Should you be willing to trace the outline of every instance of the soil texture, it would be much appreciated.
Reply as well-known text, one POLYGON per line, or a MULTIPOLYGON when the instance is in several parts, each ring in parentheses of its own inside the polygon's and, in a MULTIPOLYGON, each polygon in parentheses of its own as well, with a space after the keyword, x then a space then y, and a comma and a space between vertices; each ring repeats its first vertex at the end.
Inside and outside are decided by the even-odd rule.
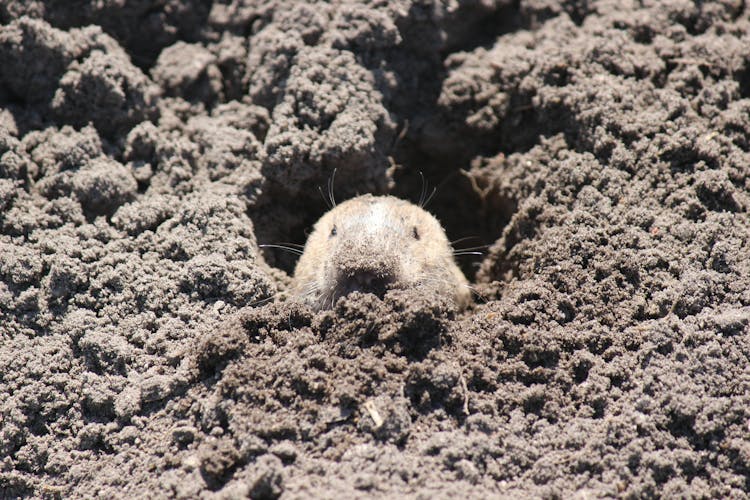
POLYGON ((217 0, 107 1, 7 0, 0 5, 0 498, 259 498, 747 497, 750 481, 750 15, 743 0, 696 1, 526 0, 377 1, 217 0), (459 249, 487 245, 483 255, 458 257, 477 295, 466 312, 416 290, 391 290, 382 298, 356 292, 316 314, 288 296, 295 256, 259 244, 304 243, 306 232, 325 211, 330 180, 337 201, 362 193, 393 194, 416 202, 425 184, 438 188, 428 205, 459 249))

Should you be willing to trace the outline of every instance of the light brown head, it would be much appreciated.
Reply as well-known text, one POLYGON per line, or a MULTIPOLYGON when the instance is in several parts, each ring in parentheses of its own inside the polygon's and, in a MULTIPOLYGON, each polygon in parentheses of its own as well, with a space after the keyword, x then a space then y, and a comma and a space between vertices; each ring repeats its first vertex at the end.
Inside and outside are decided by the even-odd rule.
POLYGON ((321 217, 308 238, 304 251, 297 264, 294 275, 293 293, 317 310, 333 307, 337 298, 354 291, 373 293, 381 297, 390 289, 420 289, 427 293, 437 293, 454 301, 458 308, 466 307, 471 302, 471 293, 466 279, 455 263, 451 246, 439 222, 430 214, 418 206, 391 196, 362 195, 340 204, 321 217))

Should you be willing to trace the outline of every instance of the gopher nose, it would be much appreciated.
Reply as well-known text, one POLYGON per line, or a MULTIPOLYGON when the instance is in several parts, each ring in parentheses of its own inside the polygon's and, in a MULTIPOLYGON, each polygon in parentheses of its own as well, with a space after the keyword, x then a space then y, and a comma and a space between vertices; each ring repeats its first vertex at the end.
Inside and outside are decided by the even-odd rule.
POLYGON ((389 287, 397 281, 399 267, 397 258, 393 255, 393 251, 385 245, 383 240, 374 238, 358 239, 342 241, 335 254, 335 276, 337 295, 345 295, 355 291, 374 294, 382 298, 389 287))
POLYGON ((382 298, 389 285, 394 282, 394 278, 391 273, 370 269, 355 269, 345 273, 340 281, 341 288, 344 295, 348 294, 355 291, 367 293, 372 293, 382 298))

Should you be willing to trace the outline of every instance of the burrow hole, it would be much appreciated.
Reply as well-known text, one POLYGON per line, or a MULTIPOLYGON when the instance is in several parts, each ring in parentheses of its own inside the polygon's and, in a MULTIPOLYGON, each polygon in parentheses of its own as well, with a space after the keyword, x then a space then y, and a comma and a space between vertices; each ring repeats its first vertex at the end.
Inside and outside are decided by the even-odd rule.
MULTIPOLYGON (((488 255, 489 247, 499 239, 505 226, 516 209, 515 202, 495 195, 483 198, 476 190, 469 177, 459 169, 437 168, 433 162, 430 170, 427 165, 415 165, 399 168, 394 175, 395 187, 389 194, 418 204, 424 188, 432 197, 424 208, 439 220, 456 251, 476 248, 480 255, 461 255, 456 257, 456 261, 470 283, 474 283, 477 272, 482 262, 488 255)), ((311 186, 312 195, 304 198, 293 198, 280 193, 271 193, 269 199, 284 200, 284 204, 269 202, 252 215, 256 236, 259 244, 286 245, 297 247, 304 245, 315 223, 330 208, 316 186, 311 186)), ((263 248, 262 252, 267 263, 292 276, 298 257, 294 252, 275 248, 263 248)), ((337 204, 345 201, 346 197, 337 197, 338 191, 334 183, 333 191, 337 204)), ((322 179, 319 184, 325 195, 327 179, 322 179)))

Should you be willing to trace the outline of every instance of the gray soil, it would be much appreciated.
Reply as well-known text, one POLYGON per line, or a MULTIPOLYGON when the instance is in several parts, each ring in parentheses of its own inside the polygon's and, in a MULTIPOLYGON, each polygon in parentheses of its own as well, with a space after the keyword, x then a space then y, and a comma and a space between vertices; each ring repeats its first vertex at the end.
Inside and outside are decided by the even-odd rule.
POLYGON ((509 0, 353 2, 146 0, 134 2, 7 0, 0 4, 0 497, 269 498, 402 496, 411 497, 746 497, 750 482, 750 15, 743 0, 661 2, 509 0), (429 206, 453 239, 475 236, 457 246, 489 245, 483 257, 460 261, 478 294, 475 307, 459 314, 446 302, 395 290, 382 299, 357 292, 318 314, 283 298, 294 262, 287 254, 259 250, 258 243, 304 243, 306 229, 327 209, 319 194, 336 168, 335 193, 340 200, 365 192, 419 199, 422 174, 439 189, 429 206))

